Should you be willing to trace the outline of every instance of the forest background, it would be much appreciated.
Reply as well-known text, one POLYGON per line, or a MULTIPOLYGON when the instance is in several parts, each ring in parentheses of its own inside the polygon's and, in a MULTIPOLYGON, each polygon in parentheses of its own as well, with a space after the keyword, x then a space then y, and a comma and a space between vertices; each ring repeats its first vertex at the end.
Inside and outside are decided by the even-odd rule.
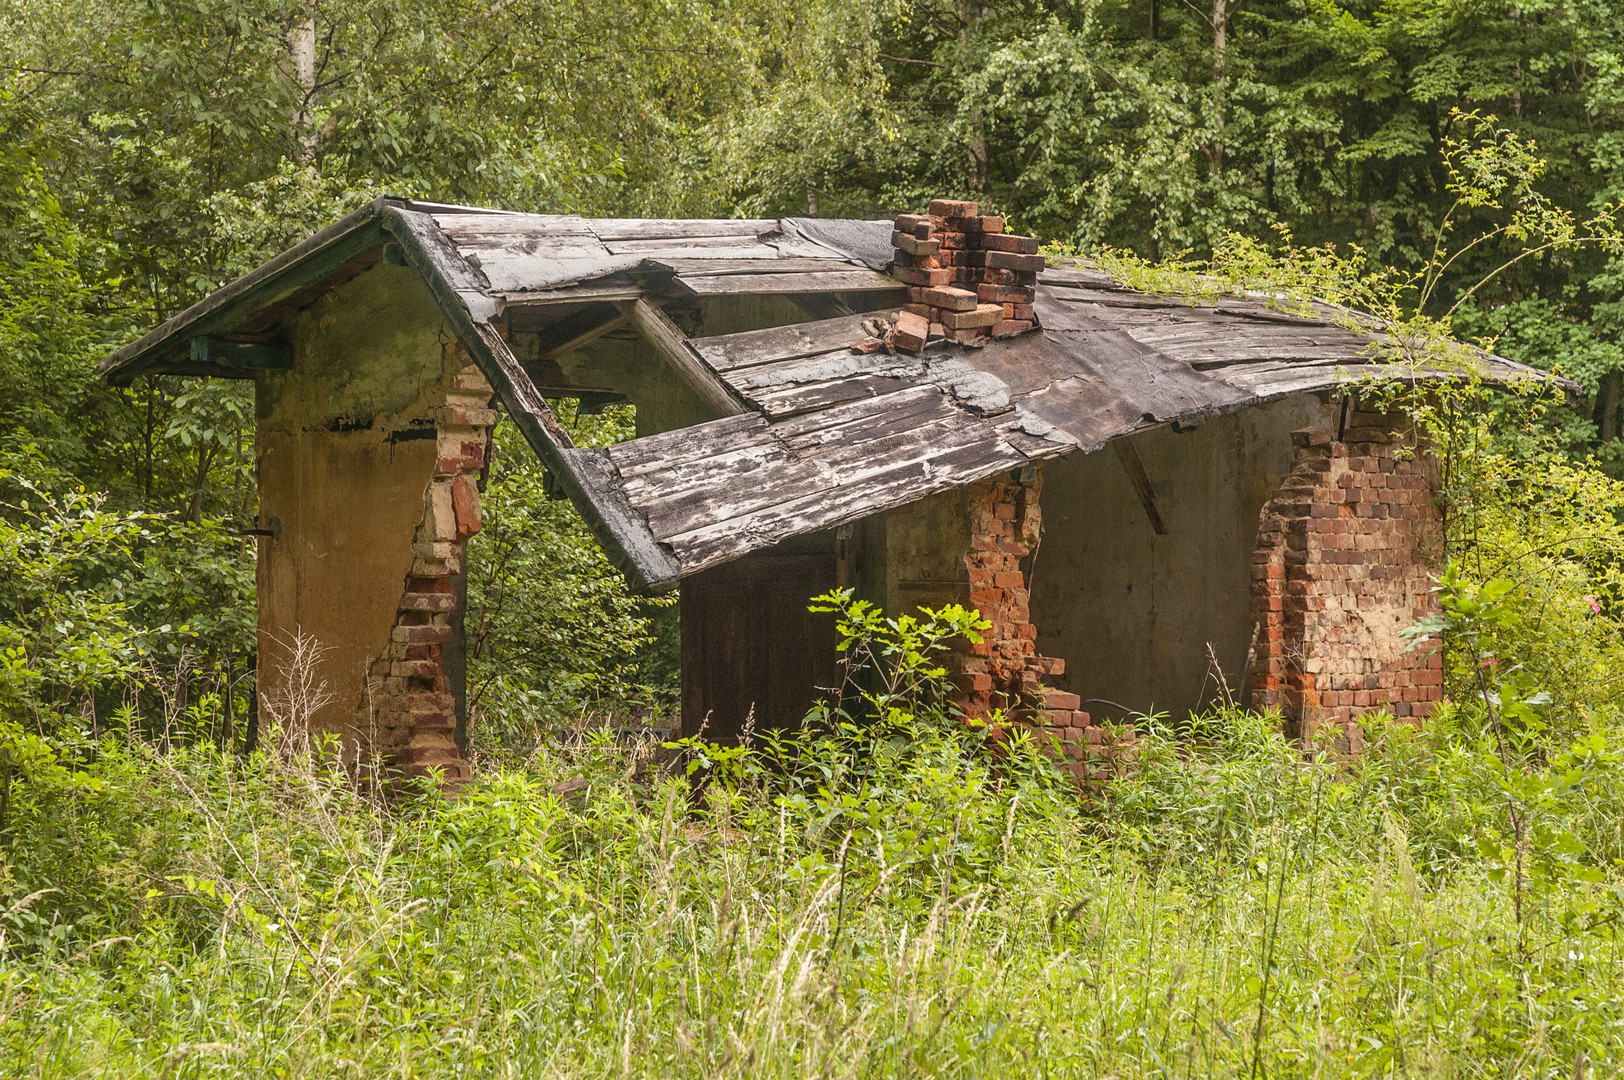
MULTIPOLYGON (((0 1072, 9 1075, 1334 1075, 1612 1075, 1624 1066, 1624 648, 1624 274, 1615 209, 1624 196, 1624 20, 1610 1, 1214 0, 941 3, 727 0, 321 0, 8 0, 0 10, 0 1072), (1196 281, 1134 260, 1183 260, 1244 284, 1312 290, 1576 379, 1580 402, 1454 391, 1409 403, 1445 462, 1451 550, 1428 640, 1446 645, 1449 700, 1425 730, 1369 720, 1370 750, 1355 762, 1281 740, 1278 721, 1225 705, 1202 717, 1141 717, 1134 766, 1079 793, 1020 743, 994 762, 935 695, 927 641, 964 630, 965 612, 909 629, 847 605, 848 650, 887 672, 848 713, 820 709, 804 732, 751 748, 687 747, 695 785, 604 737, 537 750, 538 738, 586 714, 670 708, 673 610, 633 599, 510 430, 502 430, 470 573, 477 778, 458 801, 383 799, 318 758, 253 751, 253 396, 244 384, 151 378, 113 389, 93 375, 100 357, 379 193, 531 211, 623 216, 888 216, 945 195, 975 198, 1022 230, 1152 283, 1196 281), (1588 218, 1604 223, 1605 243, 1550 241, 1588 218)), ((565 411, 583 442, 623 436, 630 417, 565 411)))

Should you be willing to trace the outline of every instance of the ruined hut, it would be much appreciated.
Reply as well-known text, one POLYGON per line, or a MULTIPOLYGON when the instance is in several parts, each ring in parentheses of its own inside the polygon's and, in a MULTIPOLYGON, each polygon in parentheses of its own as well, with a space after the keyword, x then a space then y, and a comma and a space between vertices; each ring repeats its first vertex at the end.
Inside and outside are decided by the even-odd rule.
MULTIPOLYGON (((1362 408, 1348 386, 1370 376, 1451 379, 1456 369, 1395 367, 1338 318, 1297 316, 1245 297, 1199 303, 1131 291, 1088 269, 1055 269, 972 204, 942 202, 896 220, 624 220, 532 215, 380 198, 203 300, 107 359, 102 371, 117 384, 153 373, 255 381, 259 502, 258 596, 262 679, 295 629, 324 644, 330 701, 316 721, 409 773, 466 774, 462 558, 480 526, 480 483, 498 410, 505 410, 633 587, 681 593, 682 724, 727 739, 753 709, 759 723, 795 724, 833 672, 832 626, 806 611, 809 596, 845 585, 895 611, 956 601, 976 607, 993 624, 984 641, 952 656, 966 709, 1013 708, 1074 744, 1097 737, 1094 719, 1128 711, 1191 711, 1228 689, 1280 710, 1294 731, 1335 723, 1352 749, 1364 710, 1423 716, 1440 695, 1439 666, 1403 649, 1399 631, 1425 610, 1440 537, 1432 471, 1397 418, 1362 408), (558 399, 635 404, 637 438, 606 449, 575 447, 548 404, 558 399)), ((1518 379, 1529 370, 1484 355, 1490 379, 1518 379)))

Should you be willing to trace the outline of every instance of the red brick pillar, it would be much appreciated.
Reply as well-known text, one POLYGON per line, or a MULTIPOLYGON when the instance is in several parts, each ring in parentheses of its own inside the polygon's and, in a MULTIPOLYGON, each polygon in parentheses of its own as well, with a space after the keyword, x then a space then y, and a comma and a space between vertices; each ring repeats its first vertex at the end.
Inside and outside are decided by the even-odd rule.
POLYGON ((1037 549, 1041 534, 1041 473, 1027 480, 1003 476, 979 482, 968 491, 969 544, 964 559, 969 581, 969 603, 992 625, 982 633, 983 643, 960 642, 950 664, 960 690, 955 701, 968 717, 983 718, 1000 709, 1008 720, 1026 726, 1045 750, 1058 741, 1075 773, 1084 768, 1085 746, 1103 741, 1076 695, 1046 686, 1043 679, 1064 673, 1064 660, 1039 656, 1029 607, 1030 589, 1021 563, 1037 549))
POLYGON ((444 376, 436 390, 444 399, 434 412, 438 456, 435 474, 424 495, 424 515, 414 537, 412 569, 403 584, 399 609, 389 643, 372 668, 370 684, 376 744, 384 763, 410 779, 438 771, 447 783, 465 781, 470 774, 456 744, 457 707, 445 661, 447 648, 461 646, 458 578, 463 574, 466 541, 481 530, 479 483, 488 455, 490 431, 496 420, 493 389, 460 344, 447 343, 444 376))
POLYGON ((1428 461, 1395 416, 1352 408, 1341 442, 1322 429, 1295 431, 1293 469, 1263 511, 1253 568, 1254 658, 1251 682, 1253 705, 1280 709, 1291 736, 1305 739, 1326 722, 1338 727, 1337 749, 1357 753, 1363 742, 1358 716, 1382 708, 1400 718, 1424 718, 1442 696, 1441 658, 1408 651, 1400 631, 1436 608, 1430 578, 1441 549, 1441 520, 1428 461))

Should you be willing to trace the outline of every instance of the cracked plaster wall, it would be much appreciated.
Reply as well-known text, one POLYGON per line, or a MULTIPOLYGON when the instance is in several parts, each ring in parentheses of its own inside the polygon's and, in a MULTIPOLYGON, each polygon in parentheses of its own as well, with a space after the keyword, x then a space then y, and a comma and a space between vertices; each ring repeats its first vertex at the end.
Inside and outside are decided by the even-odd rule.
POLYGON ((324 649, 319 670, 328 702, 311 716, 312 731, 344 734, 348 754, 366 714, 366 664, 387 648, 405 580, 413 566, 413 536, 423 517, 425 492, 436 472, 437 448, 434 410, 444 404, 444 344, 450 339, 431 298, 409 269, 380 264, 326 294, 298 316, 292 329, 294 363, 291 371, 262 373, 257 386, 256 460, 262 529, 275 521, 280 535, 261 538, 258 566, 259 662, 262 702, 275 701, 292 634, 300 631, 324 649))
POLYGON ((1209 642, 1234 693, 1240 694, 1252 632, 1250 572, 1262 508, 1292 467, 1292 430, 1331 422, 1334 411, 1314 396, 1305 395, 1219 417, 1185 433, 1163 427, 1131 437, 1151 484, 1167 534, 1157 536, 1114 448, 1063 457, 1045 465, 1044 533, 1031 563, 1031 606, 1039 653, 1066 661, 1065 673, 1050 681, 1078 695, 1094 717, 1120 717, 1125 710, 1184 715, 1219 695, 1206 648, 1209 642))

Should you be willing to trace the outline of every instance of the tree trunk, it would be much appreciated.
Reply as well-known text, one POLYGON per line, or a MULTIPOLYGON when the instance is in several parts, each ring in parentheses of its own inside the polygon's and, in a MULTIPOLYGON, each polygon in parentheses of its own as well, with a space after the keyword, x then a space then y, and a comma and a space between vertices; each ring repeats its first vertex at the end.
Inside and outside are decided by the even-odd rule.
POLYGON ((309 165, 314 161, 317 147, 317 135, 315 127, 314 106, 316 79, 316 47, 317 31, 314 6, 312 6, 307 17, 295 23, 288 32, 289 67, 295 88, 295 101, 292 117, 292 124, 299 147, 299 160, 302 165, 309 165))
MULTIPOLYGON (((989 168, 983 115, 978 105, 972 105, 968 112, 970 130, 969 145, 972 187, 978 194, 987 195, 989 190, 989 168)), ((963 52, 962 71, 967 77, 973 70, 969 57, 969 53, 976 25, 983 10, 978 0, 962 0, 958 14, 961 27, 959 38, 963 52)))
POLYGON ((200 523, 208 477, 216 451, 213 447, 206 449, 200 440, 197 450, 197 463, 192 495, 188 505, 185 520, 192 523, 200 523))
POLYGON ((1619 437, 1619 409, 1621 392, 1624 388, 1624 373, 1616 370, 1606 374, 1601 381, 1596 398, 1595 419, 1598 431, 1598 439, 1600 443, 1605 444, 1619 437))
POLYGON ((1216 177, 1222 173, 1224 150, 1224 129, 1226 117, 1227 81, 1226 71, 1228 0, 1213 0, 1213 13, 1212 20, 1214 61, 1215 131, 1209 157, 1211 175, 1216 177))

